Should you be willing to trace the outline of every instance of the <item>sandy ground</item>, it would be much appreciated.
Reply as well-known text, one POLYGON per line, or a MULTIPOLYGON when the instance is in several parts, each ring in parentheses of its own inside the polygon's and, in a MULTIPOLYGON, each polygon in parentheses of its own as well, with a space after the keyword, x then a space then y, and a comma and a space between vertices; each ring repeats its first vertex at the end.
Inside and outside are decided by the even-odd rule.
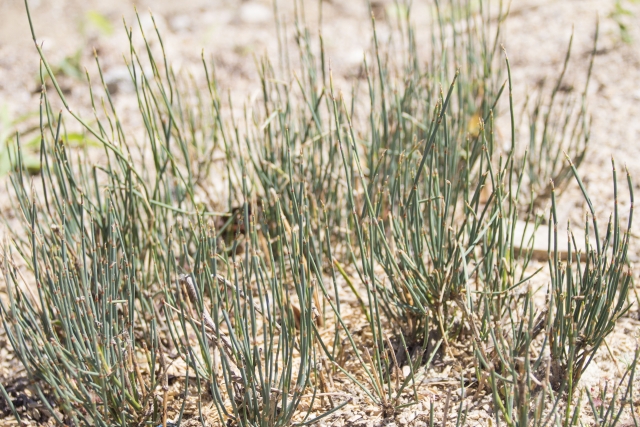
MULTIPOLYGON (((552 79, 560 71, 570 37, 574 33, 573 53, 566 80, 579 88, 583 87, 597 16, 600 21, 600 39, 588 99, 593 119, 590 152, 580 170, 602 223, 606 220, 613 206, 610 159, 615 158, 619 166, 626 165, 635 179, 634 190, 640 189, 640 65, 640 3, 629 0, 513 0, 504 35, 504 45, 511 61, 514 86, 514 99, 521 100, 535 89, 545 77, 552 79), (617 2, 630 11, 630 15, 614 14, 617 2), (619 22, 628 25, 628 34, 620 33, 619 22)), ((259 88, 254 55, 275 54, 277 46, 271 1, 192 0, 176 2, 169 0, 146 0, 134 2, 127 0, 32 0, 30 4, 38 39, 52 64, 60 64, 63 59, 79 53, 80 61, 94 78, 97 74, 92 51, 97 50, 108 81, 116 88, 115 101, 126 109, 134 99, 126 82, 127 75, 122 56, 127 54, 127 41, 122 26, 122 17, 130 25, 135 23, 134 4, 140 12, 143 27, 151 30, 150 8, 162 33, 168 55, 176 67, 192 70, 196 77, 201 71, 201 52, 215 59, 222 87, 245 99, 259 88), (113 30, 95 23, 90 17, 99 15, 113 30)), ((19 0, 0 0, 0 133, 27 129, 29 124, 15 121, 20 116, 37 111, 39 106, 38 57, 31 39, 23 2, 19 0)), ((371 27, 365 1, 333 1, 324 2, 323 35, 334 73, 347 79, 358 72, 363 53, 369 45, 371 27)), ((615 359, 622 360, 635 345, 638 335, 638 322, 629 317, 610 339, 615 359)), ((562 219, 577 222, 583 216, 585 207, 577 185, 571 185, 561 197, 562 219)), ((87 107, 86 88, 82 81, 68 79, 65 88, 72 108, 81 110, 87 107)), ((613 370, 603 354, 584 380, 595 386, 613 370)), ((279 11, 283 22, 292 29, 292 7, 289 1, 280 0, 279 11)), ((640 259, 640 220, 633 227, 634 237, 632 261, 640 259)), ((317 1, 307 1, 305 5, 311 27, 316 29, 317 1)), ((418 28, 426 19, 424 2, 415 2, 414 20, 418 28)), ((379 1, 374 4, 378 11, 383 11, 394 2, 379 1)), ((625 209, 629 206, 627 192, 621 191, 620 205, 625 209)), ((510 130, 504 116, 499 123, 506 136, 510 130)), ((379 29, 384 34, 386 24, 381 14, 379 29)), ((623 174, 619 174, 623 190, 625 186, 623 174)), ((7 357, 7 351, 0 351, 0 357, 7 357)), ((636 280, 640 269, 635 267, 636 280)))

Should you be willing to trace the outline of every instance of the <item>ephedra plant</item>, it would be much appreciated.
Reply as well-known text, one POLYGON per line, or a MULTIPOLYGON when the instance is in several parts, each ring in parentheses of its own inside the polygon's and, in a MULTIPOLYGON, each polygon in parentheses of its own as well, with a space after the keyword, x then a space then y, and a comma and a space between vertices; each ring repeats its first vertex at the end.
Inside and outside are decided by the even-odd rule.
MULTIPOLYGON (((473 359, 475 368, 460 377, 460 396, 456 423, 463 426, 470 400, 490 395, 495 423, 511 425, 571 425, 580 415, 580 402, 574 402, 581 375, 624 312, 631 281, 627 264, 631 215, 625 228, 616 207, 607 230, 601 230, 574 162, 558 163, 554 152, 564 147, 562 120, 580 130, 571 136, 581 161, 589 129, 585 106, 563 109, 557 122, 545 122, 542 141, 532 130, 531 145, 547 162, 519 150, 509 62, 500 47, 501 28, 508 14, 502 7, 496 16, 484 2, 435 2, 426 64, 411 22, 411 4, 398 5, 399 25, 389 42, 380 40, 373 23, 371 52, 363 59, 363 80, 347 95, 337 89, 321 36, 316 40, 297 15, 293 32, 297 48, 282 52, 279 67, 266 58, 257 62, 262 97, 246 107, 241 121, 231 113, 233 99, 223 100, 213 64, 203 58, 206 81, 197 82, 173 70, 157 31, 158 51, 148 41, 152 35, 127 29, 130 46, 127 64, 135 91, 143 134, 137 138, 120 117, 101 74, 88 83, 93 116, 86 119, 70 107, 38 42, 42 80, 40 175, 28 177, 17 137, 11 185, 14 221, 2 260, 8 298, 0 301, 3 324, 13 350, 48 415, 59 425, 178 425, 189 417, 205 424, 256 426, 307 425, 330 420, 360 404, 373 404, 386 419, 419 402, 433 362, 454 355, 473 359), (584 254, 576 254, 576 241, 566 260, 559 256, 555 192, 539 179, 565 181, 571 172, 591 209, 584 254), (534 197, 551 197, 547 298, 542 305, 531 287, 533 242, 515 233, 518 221, 539 225, 532 212, 534 197), (67 126, 69 118, 103 149, 102 160, 94 164, 90 152, 69 148, 67 126), (496 115, 509 114, 511 126, 508 141, 498 140, 496 115), (67 110, 56 114, 51 105, 52 90, 67 110), (135 48, 138 36, 145 42, 142 51, 135 48)), ((605 412, 590 404, 604 422, 615 423, 627 404, 635 373, 635 359, 610 401, 615 410, 605 412)), ((18 419, 22 415, 4 386, 0 391, 18 419)))

